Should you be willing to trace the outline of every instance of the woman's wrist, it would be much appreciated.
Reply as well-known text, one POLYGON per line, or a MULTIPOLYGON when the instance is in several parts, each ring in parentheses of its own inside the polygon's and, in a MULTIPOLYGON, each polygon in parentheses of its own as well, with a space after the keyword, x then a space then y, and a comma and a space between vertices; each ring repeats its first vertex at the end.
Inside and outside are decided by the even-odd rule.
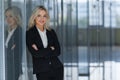
POLYGON ((55 50, 54 46, 49 47, 52 49, 50 50, 55 50))

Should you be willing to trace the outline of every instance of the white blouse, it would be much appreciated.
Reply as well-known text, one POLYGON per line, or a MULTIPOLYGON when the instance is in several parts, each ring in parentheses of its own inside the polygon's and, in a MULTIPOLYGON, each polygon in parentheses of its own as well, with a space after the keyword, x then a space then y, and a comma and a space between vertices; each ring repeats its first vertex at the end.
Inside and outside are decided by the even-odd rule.
POLYGON ((16 28, 8 32, 8 35, 5 43, 6 49, 8 46, 8 44, 16 28))
POLYGON ((47 36, 46 33, 46 29, 43 31, 41 31, 41 30, 37 28, 38 31, 40 36, 41 36, 42 41, 44 48, 47 48, 48 44, 47 36))

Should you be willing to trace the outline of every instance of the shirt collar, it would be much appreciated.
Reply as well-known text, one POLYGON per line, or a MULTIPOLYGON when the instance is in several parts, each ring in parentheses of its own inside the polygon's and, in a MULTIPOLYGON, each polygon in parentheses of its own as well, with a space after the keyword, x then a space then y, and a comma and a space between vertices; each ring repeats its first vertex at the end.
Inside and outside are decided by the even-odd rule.
POLYGON ((41 33, 46 33, 46 29, 43 30, 45 31, 41 31, 38 27, 37 30, 41 33))

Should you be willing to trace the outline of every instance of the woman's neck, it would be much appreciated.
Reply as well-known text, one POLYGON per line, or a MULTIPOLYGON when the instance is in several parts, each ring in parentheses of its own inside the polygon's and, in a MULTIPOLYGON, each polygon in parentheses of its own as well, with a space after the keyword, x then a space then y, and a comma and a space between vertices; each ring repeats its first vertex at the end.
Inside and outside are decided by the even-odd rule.
POLYGON ((36 25, 37 28, 41 30, 39 31, 44 31, 44 27, 42 26, 36 25))
POLYGON ((14 26, 10 26, 10 31, 11 31, 17 27, 17 25, 12 25, 14 26))

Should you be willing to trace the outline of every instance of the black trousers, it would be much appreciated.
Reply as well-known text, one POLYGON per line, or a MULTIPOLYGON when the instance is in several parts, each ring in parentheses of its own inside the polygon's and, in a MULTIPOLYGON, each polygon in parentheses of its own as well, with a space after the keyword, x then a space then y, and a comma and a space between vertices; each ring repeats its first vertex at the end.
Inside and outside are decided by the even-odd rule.
POLYGON ((38 74, 36 74, 37 80, 63 80, 64 73, 63 75, 64 72, 63 67, 61 67, 56 69, 50 68, 52 69, 48 72, 42 72, 38 74))

